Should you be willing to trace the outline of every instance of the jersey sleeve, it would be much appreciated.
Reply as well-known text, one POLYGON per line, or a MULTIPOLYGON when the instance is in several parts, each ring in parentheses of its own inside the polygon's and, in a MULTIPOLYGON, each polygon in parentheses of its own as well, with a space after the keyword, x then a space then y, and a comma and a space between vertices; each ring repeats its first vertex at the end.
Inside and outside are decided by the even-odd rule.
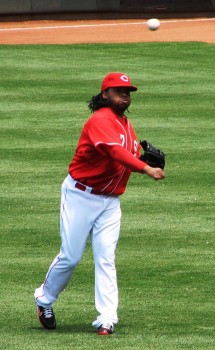
POLYGON ((110 157, 114 160, 117 161, 124 166, 134 172, 138 172, 142 173, 144 169, 147 165, 148 164, 138 159, 131 153, 127 150, 122 147, 123 146, 116 145, 108 146, 104 145, 101 147, 106 149, 105 150, 109 156, 110 157))
POLYGON ((88 129, 88 135, 91 141, 97 149, 98 148, 103 154, 103 147, 98 147, 103 144, 110 145, 110 146, 115 145, 121 145, 121 141, 120 137, 119 132, 117 132, 111 120, 105 118, 101 118, 96 120, 96 123, 93 123, 89 124, 88 129))

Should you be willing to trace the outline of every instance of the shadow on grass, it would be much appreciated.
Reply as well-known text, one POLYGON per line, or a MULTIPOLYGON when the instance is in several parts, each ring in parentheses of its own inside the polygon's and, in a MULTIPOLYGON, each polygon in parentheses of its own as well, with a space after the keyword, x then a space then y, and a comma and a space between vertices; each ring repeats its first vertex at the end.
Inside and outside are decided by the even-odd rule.
MULTIPOLYGON (((38 332, 44 332, 52 334, 66 334, 71 333, 76 334, 74 333, 81 334, 95 334, 96 336, 96 329, 91 326, 92 325, 78 324, 71 324, 67 325, 63 324, 65 325, 57 325, 57 328, 53 330, 50 330, 43 328, 39 325, 36 327, 31 327, 30 330, 33 331, 31 330, 38 332)), ((118 325, 114 331, 113 335, 117 335, 118 331, 121 333, 123 333, 123 329, 125 328, 126 330, 126 326, 124 325, 120 325, 119 327, 118 325)))
POLYGON ((85 333, 92 334, 96 331, 92 326, 86 325, 80 324, 82 325, 73 324, 67 325, 63 324, 65 325, 57 325, 57 328, 53 330, 49 330, 41 327, 40 325, 37 327, 31 327, 31 330, 38 331, 38 332, 57 333, 85 333))

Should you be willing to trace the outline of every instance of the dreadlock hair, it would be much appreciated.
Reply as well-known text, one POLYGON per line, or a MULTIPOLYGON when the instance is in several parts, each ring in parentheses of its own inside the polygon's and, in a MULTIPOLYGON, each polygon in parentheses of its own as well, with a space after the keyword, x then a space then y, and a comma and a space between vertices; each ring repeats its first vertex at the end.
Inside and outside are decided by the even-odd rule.
POLYGON ((109 106, 108 105, 108 100, 103 98, 102 96, 102 92, 101 91, 98 95, 91 97, 93 98, 89 101, 87 101, 88 103, 88 108, 92 111, 90 112, 95 112, 97 110, 101 108, 109 106))

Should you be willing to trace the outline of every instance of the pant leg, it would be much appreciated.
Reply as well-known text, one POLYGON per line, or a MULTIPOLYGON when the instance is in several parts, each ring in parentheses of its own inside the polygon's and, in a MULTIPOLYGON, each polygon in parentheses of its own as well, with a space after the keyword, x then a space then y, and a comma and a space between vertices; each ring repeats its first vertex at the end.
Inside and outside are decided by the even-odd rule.
POLYGON ((121 213, 119 197, 108 198, 108 205, 101 215, 98 218, 95 222, 92 230, 91 237, 93 249, 95 265, 95 300, 96 308, 99 314, 97 318, 92 324, 97 328, 103 323, 114 324, 118 322, 117 310, 118 306, 118 295, 117 276, 115 264, 115 253, 119 236, 120 229, 121 213))
POLYGON ((93 195, 84 192, 77 189, 68 182, 68 178, 67 177, 62 186, 61 204, 60 227, 61 240, 62 242, 60 252, 53 261, 49 269, 44 282, 35 292, 35 298, 38 305, 43 306, 50 306, 58 297, 61 292, 67 285, 73 273, 75 268, 81 259, 83 255, 86 245, 89 233, 92 227, 95 218, 99 215, 100 211, 103 207, 100 202, 95 205, 95 200, 93 195))

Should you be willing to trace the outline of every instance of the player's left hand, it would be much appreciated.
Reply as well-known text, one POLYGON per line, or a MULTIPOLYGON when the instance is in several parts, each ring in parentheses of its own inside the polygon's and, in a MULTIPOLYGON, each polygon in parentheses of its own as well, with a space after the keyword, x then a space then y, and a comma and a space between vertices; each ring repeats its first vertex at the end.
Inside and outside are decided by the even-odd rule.
POLYGON ((139 159, 143 161, 149 165, 150 166, 155 168, 159 168, 164 169, 165 165, 165 156, 164 152, 154 146, 150 143, 148 141, 144 140, 145 141, 140 141, 140 144, 144 151, 144 154, 141 155, 139 159))

